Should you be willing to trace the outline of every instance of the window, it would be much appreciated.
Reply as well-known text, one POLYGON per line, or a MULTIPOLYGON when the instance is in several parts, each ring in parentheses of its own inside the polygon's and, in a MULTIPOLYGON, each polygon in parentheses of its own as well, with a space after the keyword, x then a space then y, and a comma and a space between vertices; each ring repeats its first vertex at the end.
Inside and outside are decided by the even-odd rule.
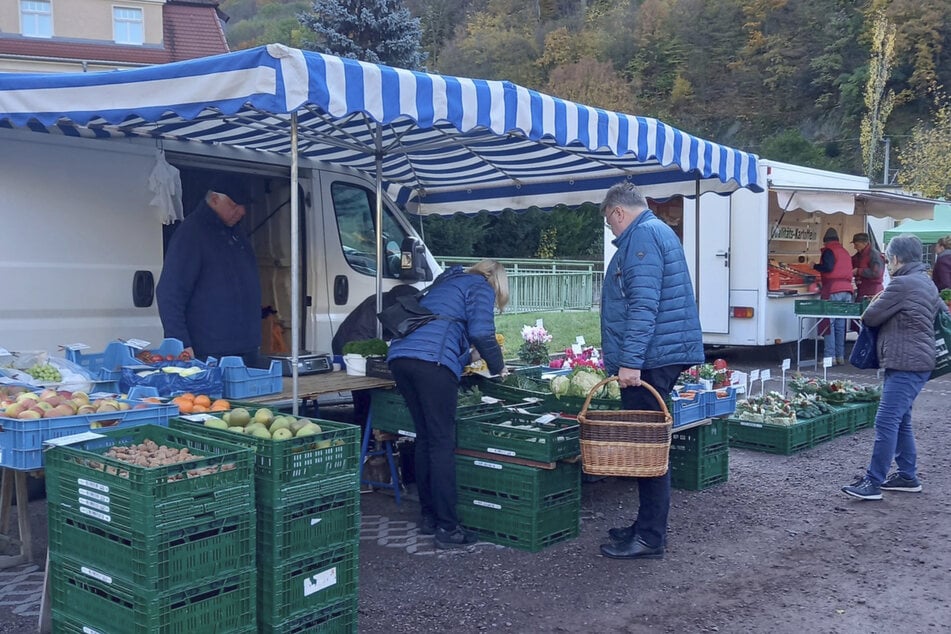
MULTIPOLYGON (((331 191, 341 244, 347 261, 355 271, 374 277, 376 273, 375 218, 375 196, 370 190, 351 184, 336 181, 331 187, 331 191)), ((392 214, 391 210, 384 206, 383 215, 383 241, 385 254, 383 277, 390 278, 398 278, 400 274, 400 246, 403 240, 408 234, 392 214)))
POLYGON ((21 24, 21 31, 24 36, 50 38, 53 34, 52 27, 51 2, 47 0, 21 0, 20 4, 21 24))
POLYGON ((114 33, 114 39, 117 44, 125 44, 140 45, 144 43, 144 26, 142 9, 137 8, 113 7, 114 33))

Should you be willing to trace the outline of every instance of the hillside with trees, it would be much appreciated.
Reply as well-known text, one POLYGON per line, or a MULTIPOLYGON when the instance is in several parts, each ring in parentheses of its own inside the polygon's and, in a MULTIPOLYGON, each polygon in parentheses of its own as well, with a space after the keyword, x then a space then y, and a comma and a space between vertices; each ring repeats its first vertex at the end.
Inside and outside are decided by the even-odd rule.
MULTIPOLYGON (((951 195, 951 117, 946 88, 951 85, 951 0, 404 0, 224 0, 221 8, 231 16, 227 32, 233 50, 276 42, 402 66, 455 75, 510 81, 564 98, 617 111, 659 118, 685 131, 777 160, 867 176, 879 184, 883 179, 885 147, 890 147, 888 180, 932 196, 951 195), (401 49, 404 57, 387 59, 384 45, 406 44, 406 37, 416 38, 417 54, 401 49), (356 22, 340 17, 349 12, 367 18, 356 22), (377 42, 373 51, 362 41, 377 42)), ((535 229, 535 248, 542 248, 541 231, 535 229)), ((491 225, 503 222, 502 216, 483 219, 491 225)))

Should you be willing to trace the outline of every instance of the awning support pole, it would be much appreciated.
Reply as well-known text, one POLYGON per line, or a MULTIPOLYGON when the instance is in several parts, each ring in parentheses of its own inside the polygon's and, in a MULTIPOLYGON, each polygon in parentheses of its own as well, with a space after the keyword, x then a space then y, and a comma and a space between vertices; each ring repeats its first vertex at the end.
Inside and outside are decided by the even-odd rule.
POLYGON ((299 207, 298 184, 298 118, 296 112, 291 114, 291 171, 290 180, 291 194, 290 198, 291 252, 291 343, 292 389, 292 413, 296 417, 299 411, 298 361, 300 346, 301 301, 299 283, 300 273, 299 207))

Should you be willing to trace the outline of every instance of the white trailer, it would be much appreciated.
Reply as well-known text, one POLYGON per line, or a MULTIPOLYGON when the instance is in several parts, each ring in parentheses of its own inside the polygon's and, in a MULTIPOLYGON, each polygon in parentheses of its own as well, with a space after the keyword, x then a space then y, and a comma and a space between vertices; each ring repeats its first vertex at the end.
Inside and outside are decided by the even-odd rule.
MULTIPOLYGON (((818 288, 804 276, 818 259, 826 229, 835 228, 844 247, 851 252, 850 243, 853 233, 872 232, 881 245, 883 232, 901 218, 923 219, 933 217, 934 201, 871 189, 867 178, 765 160, 759 161, 761 181, 769 185, 762 193, 742 189, 728 196, 703 194, 697 211, 696 198, 677 198, 650 206, 681 235, 698 300, 704 344, 724 346, 764 346, 798 341, 799 321, 794 309, 796 299, 818 298, 818 288), (804 273, 798 284, 787 278, 770 285, 769 272, 771 264, 776 268, 796 267, 804 273)), ((605 266, 614 252, 609 230, 605 237, 605 266)))

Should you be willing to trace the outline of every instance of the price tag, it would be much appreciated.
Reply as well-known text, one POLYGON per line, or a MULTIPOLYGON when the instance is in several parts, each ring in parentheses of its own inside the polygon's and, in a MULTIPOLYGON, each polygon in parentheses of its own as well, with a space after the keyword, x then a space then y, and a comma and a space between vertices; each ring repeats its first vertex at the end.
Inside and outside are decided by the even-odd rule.
POLYGON ((150 342, 142 340, 134 339, 124 340, 124 343, 129 346, 141 350, 146 348, 150 346, 150 342))
POLYGON ((535 419, 534 423, 543 424, 547 424, 557 419, 557 415, 549 413, 550 414, 544 414, 535 419))
POLYGON ((577 336, 576 339, 576 343, 580 346, 584 346, 585 344, 585 340, 583 336, 577 336))
POLYGON ((583 351, 582 344, 576 343, 575 343, 571 345, 572 352, 576 355, 581 355, 583 351))
POLYGON ((829 368, 833 366, 833 357, 824 357, 823 360, 823 367, 825 368, 829 368))
POLYGON ((771 370, 769 369, 763 369, 760 374, 760 378, 762 381, 766 381, 771 379, 771 370))
POLYGON ((782 370, 786 370, 790 369, 791 365, 791 360, 788 358, 782 360, 782 370))
POLYGON ((4 348, 0 347, 0 356, 11 356, 11 353, 4 348))
POLYGON ((58 346, 62 349, 74 351, 78 351, 88 349, 91 347, 86 344, 82 343, 73 343, 69 344, 65 344, 58 346))
POLYGON ((535 323, 536 327, 543 327, 543 319, 539 318, 541 319, 537 319, 535 323))
POLYGON ((750 370, 749 375, 749 379, 751 382, 756 381, 760 379, 760 371, 761 370, 758 369, 754 370, 750 370))

